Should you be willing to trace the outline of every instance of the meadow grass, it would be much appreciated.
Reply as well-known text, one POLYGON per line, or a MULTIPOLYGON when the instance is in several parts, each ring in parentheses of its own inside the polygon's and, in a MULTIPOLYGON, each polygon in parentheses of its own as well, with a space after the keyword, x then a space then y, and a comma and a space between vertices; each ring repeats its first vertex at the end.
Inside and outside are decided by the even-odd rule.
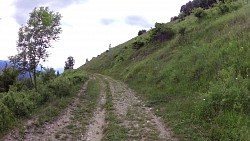
POLYGON ((173 129, 177 137, 181 140, 248 140, 250 128, 249 108, 250 80, 249 81, 250 69, 249 55, 250 51, 249 45, 250 33, 250 16, 250 6, 248 3, 237 10, 222 15, 218 13, 216 8, 207 10, 208 17, 199 20, 192 15, 186 17, 184 21, 177 21, 164 24, 165 27, 170 27, 175 30, 176 34, 172 40, 163 42, 149 42, 144 46, 138 50, 132 49, 132 44, 139 38, 146 40, 150 38, 151 30, 141 37, 136 37, 125 43, 113 48, 107 52, 103 53, 86 64, 82 68, 88 71, 102 73, 124 81, 132 88, 151 106, 157 109, 156 113, 164 118, 165 123, 173 129), (178 30, 183 27, 186 28, 184 35, 178 34, 178 30), (123 59, 116 59, 122 57, 123 59))

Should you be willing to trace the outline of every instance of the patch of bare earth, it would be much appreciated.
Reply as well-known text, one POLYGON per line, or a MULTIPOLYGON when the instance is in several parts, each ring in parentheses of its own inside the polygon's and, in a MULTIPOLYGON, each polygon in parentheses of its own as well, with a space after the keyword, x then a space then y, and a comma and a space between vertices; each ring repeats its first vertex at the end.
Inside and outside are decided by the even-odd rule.
POLYGON ((80 91, 74 99, 72 103, 60 114, 56 120, 49 123, 45 123, 44 125, 38 127, 34 125, 37 120, 38 119, 32 119, 27 121, 24 125, 24 131, 23 135, 20 135, 20 131, 17 130, 19 129, 15 129, 4 137, 3 140, 8 141, 16 141, 20 140, 31 141, 46 141, 51 140, 56 141, 58 140, 55 135, 58 132, 70 124, 71 118, 73 118, 73 116, 72 112, 76 109, 78 104, 79 104, 79 97, 82 95, 84 95, 87 87, 87 83, 89 82, 86 82, 80 91))
POLYGON ((103 131, 106 123, 105 120, 105 116, 106 112, 104 107, 106 103, 106 86, 104 82, 101 82, 101 91, 100 98, 99 98, 96 111, 94 112, 94 116, 91 120, 89 125, 88 126, 87 131, 83 140, 90 141, 100 141, 102 139, 103 135, 103 131))
POLYGON ((178 140, 174 138, 172 133, 169 129, 165 127, 160 117, 158 117, 153 113, 152 108, 146 107, 144 103, 137 97, 136 97, 134 92, 123 83, 119 81, 114 80, 108 77, 106 78, 109 82, 110 88, 116 113, 118 117, 122 122, 121 124, 125 126, 125 127, 129 129, 129 140, 160 140, 165 141, 169 140, 172 141, 178 140))

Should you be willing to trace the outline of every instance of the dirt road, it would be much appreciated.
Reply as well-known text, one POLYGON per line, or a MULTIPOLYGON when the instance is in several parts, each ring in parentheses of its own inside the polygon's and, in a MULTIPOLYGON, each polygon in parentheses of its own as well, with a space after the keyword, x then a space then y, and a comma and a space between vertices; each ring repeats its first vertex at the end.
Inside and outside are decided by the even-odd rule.
POLYGON ((94 109, 81 109, 84 107, 88 107, 88 103, 92 103, 92 100, 81 100, 80 97, 85 97, 88 85, 88 81, 83 87, 72 103, 65 109, 55 121, 47 123, 40 127, 31 126, 35 119, 30 120, 25 124, 26 128, 24 134, 20 137, 18 130, 14 130, 3 138, 3 140, 10 141, 22 140, 31 141, 38 140, 42 141, 73 140, 83 140, 90 141, 111 140, 138 140, 142 141, 153 140, 161 141, 176 140, 173 136, 171 131, 167 128, 165 126, 161 119, 154 114, 152 108, 146 107, 143 101, 136 97, 136 93, 131 90, 127 85, 119 81, 114 80, 111 78, 106 76, 96 75, 94 78, 100 89, 98 97, 94 109), (112 139, 108 136, 117 134, 118 129, 112 129, 111 123, 113 127, 123 127, 125 132, 124 133, 123 138, 116 137, 112 139), (113 113, 119 122, 113 123, 109 113, 113 113), (107 104, 111 104, 113 108, 107 108, 107 104), (110 94, 111 99, 107 100, 107 94, 110 94), (83 112, 77 112, 80 108, 83 112), (83 116, 84 118, 75 118, 83 116), (86 110, 89 114, 85 114, 86 110))

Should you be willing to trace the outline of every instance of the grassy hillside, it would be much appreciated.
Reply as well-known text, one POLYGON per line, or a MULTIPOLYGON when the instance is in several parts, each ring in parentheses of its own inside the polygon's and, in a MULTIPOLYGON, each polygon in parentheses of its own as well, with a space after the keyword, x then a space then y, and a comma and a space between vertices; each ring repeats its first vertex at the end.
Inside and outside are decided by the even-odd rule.
POLYGON ((103 53, 86 64, 82 66, 82 69, 92 72, 102 73, 124 81, 140 94, 142 98, 148 101, 148 105, 154 107, 156 113, 164 118, 165 122, 169 125, 181 140, 246 140, 250 138, 250 81, 249 77, 250 73, 250 16, 250 4, 244 4, 239 7, 238 3, 227 4, 232 12, 224 13, 217 7, 203 11, 206 13, 204 17, 198 19, 193 14, 185 18, 185 20, 178 20, 164 24, 159 24, 153 29, 144 34, 107 51, 103 53), (159 38, 154 38, 158 30, 163 31, 170 31, 174 31, 174 36, 168 36, 162 40, 159 38), (137 47, 135 42, 143 42, 145 45, 137 47))

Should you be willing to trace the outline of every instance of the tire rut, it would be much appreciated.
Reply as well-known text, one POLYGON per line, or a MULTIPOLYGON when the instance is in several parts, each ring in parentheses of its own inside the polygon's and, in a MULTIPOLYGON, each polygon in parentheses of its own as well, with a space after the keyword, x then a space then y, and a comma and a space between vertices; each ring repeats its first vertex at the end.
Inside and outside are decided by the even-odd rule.
MULTIPOLYGON (((93 116, 88 124, 82 125, 76 125, 79 123, 72 124, 72 120, 74 117, 73 113, 78 107, 81 103, 79 99, 80 96, 84 95, 87 88, 88 80, 84 85, 82 89, 74 99, 73 101, 55 121, 45 124, 41 127, 37 127, 33 124, 38 119, 33 119, 26 122, 25 127, 26 125, 25 133, 22 137, 18 134, 18 130, 15 130, 11 133, 6 136, 3 140, 10 141, 16 141, 20 140, 31 141, 47 141, 49 140, 56 141, 60 139, 56 138, 57 133, 62 132, 67 126, 71 124, 78 128, 84 125, 87 130, 81 131, 80 136, 77 140, 98 141, 102 140, 105 128, 108 124, 105 118, 108 111, 105 109, 107 89, 107 84, 104 82, 108 82, 108 83, 112 98, 112 102, 114 106, 114 114, 116 114, 120 122, 118 124, 128 129, 128 134, 126 140, 138 140, 142 141, 147 140, 168 141, 166 140, 176 141, 177 139, 173 137, 171 130, 165 127, 160 117, 158 117, 153 113, 152 108, 146 107, 144 103, 137 97, 135 93, 123 83, 119 81, 113 80, 112 78, 104 76, 97 76, 90 79, 100 79, 100 84, 101 89, 97 104, 93 116)), ((72 140, 77 139, 70 135, 69 134, 67 140, 72 140)))
POLYGON ((103 135, 103 131, 106 124, 105 119, 105 117, 106 111, 104 107, 106 103, 106 86, 104 82, 102 80, 101 83, 101 88, 100 97, 98 102, 96 111, 94 112, 94 116, 89 124, 87 129, 88 129, 86 133, 84 138, 81 140, 92 141, 100 141, 102 139, 103 135))
POLYGON ((163 140, 161 141, 171 140, 175 141, 178 140, 174 138, 170 129, 166 128, 160 117, 158 117, 153 113, 152 108, 146 107, 144 103, 137 97, 136 97, 134 92, 123 83, 119 81, 114 80, 109 77, 104 78, 107 79, 109 83, 114 105, 116 112, 116 113, 122 122, 122 125, 129 129, 129 136, 128 134, 129 139, 127 140, 163 140))

